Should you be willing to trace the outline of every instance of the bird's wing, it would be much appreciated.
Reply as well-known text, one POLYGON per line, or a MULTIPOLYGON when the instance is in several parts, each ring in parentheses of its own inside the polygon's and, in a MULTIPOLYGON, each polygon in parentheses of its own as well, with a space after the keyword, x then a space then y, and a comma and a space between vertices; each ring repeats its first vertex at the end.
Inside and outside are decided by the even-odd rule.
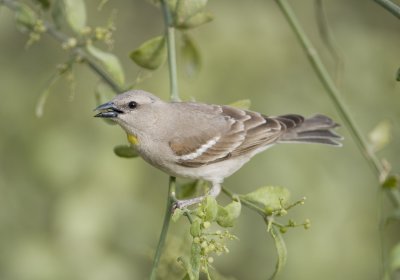
POLYGON ((242 110, 228 106, 206 105, 202 104, 202 106, 206 106, 202 112, 213 118, 207 118, 206 123, 196 126, 196 121, 192 120, 192 127, 190 135, 181 135, 177 137, 173 137, 169 142, 170 148, 177 157, 177 164, 188 167, 197 167, 217 162, 232 157, 240 156, 258 148, 274 143, 286 130, 287 128, 295 126, 299 121, 302 122, 302 117, 296 115, 284 116, 277 118, 269 118, 260 114, 255 112, 242 110))

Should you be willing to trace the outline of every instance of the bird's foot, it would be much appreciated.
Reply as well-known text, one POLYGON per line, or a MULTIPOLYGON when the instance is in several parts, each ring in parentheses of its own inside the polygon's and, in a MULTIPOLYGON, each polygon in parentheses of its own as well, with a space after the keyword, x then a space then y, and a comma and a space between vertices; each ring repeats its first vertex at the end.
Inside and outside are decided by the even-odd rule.
POLYGON ((189 199, 181 200, 177 200, 173 202, 172 207, 173 210, 187 208, 187 207, 201 202, 206 196, 200 196, 202 197, 197 197, 189 199))

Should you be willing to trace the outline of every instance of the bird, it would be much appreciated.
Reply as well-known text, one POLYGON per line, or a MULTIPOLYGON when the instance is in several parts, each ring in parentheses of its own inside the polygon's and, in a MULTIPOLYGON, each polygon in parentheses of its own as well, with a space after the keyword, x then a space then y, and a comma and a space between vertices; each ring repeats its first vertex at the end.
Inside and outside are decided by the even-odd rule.
POLYGON ((131 90, 115 96, 111 101, 94 108, 98 112, 94 117, 110 119, 115 122, 127 133, 128 139, 142 158, 151 165, 163 171, 171 176, 184 178, 199 179, 209 182, 211 186, 207 194, 197 197, 187 199, 175 200, 174 208, 183 208, 200 202, 208 195, 217 197, 221 190, 221 185, 225 179, 237 171, 254 156, 276 144, 285 143, 316 143, 340 147, 343 138, 334 131, 339 125, 327 116, 319 114, 306 118, 297 114, 290 114, 274 116, 269 116, 253 111, 240 109, 226 105, 218 105, 195 102, 167 102, 150 93, 143 90, 131 90))

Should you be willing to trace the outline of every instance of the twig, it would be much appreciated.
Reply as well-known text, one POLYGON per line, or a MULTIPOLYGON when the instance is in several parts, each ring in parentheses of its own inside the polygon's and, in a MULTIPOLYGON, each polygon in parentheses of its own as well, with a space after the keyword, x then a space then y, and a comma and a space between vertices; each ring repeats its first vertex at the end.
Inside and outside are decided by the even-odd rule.
POLYGON ((163 223, 162 229, 158 243, 153 261, 152 268, 150 276, 150 280, 155 280, 157 275, 157 270, 161 255, 162 251, 164 247, 171 218, 171 216, 173 211, 173 207, 174 198, 172 194, 175 192, 175 177, 170 177, 169 182, 169 187, 168 192, 166 209, 164 218, 163 223))
POLYGON ((264 219, 267 218, 265 211, 256 205, 245 199, 241 196, 234 193, 233 193, 225 187, 222 187, 222 192, 224 193, 232 199, 236 198, 237 196, 240 200, 241 204, 256 212, 264 218, 264 219))
POLYGON ((324 8, 323 4, 323 0, 315 0, 315 8, 317 24, 318 29, 323 42, 325 44, 328 51, 332 57, 334 61, 335 66, 334 67, 334 76, 337 88, 340 88, 341 80, 341 72, 343 68, 343 59, 338 47, 330 30, 326 14, 324 8))
POLYGON ((170 97, 172 101, 180 101, 177 78, 176 52, 175 47, 175 29, 173 25, 173 21, 171 13, 165 0, 161 0, 161 4, 163 12, 166 31, 167 44, 168 54, 170 86, 170 97))
MULTIPOLYGON (((318 54, 299 23, 292 9, 286 0, 276 0, 277 3, 297 37, 307 55, 308 58, 315 72, 322 83, 340 116, 349 130, 353 139, 366 160, 374 170, 378 179, 382 182, 386 178, 382 178, 382 175, 385 174, 385 170, 381 162, 374 153, 368 146, 367 142, 351 117, 346 107, 340 97, 341 95, 335 84, 329 75, 318 54)), ((400 195, 397 190, 392 189, 388 194, 391 200, 396 207, 400 207, 400 195)))
MULTIPOLYGON (((175 42, 175 30, 174 30, 172 17, 167 4, 165 0, 160 0, 162 8, 164 19, 166 31, 165 31, 167 40, 168 58, 169 73, 170 85, 170 99, 173 101, 180 101, 178 90, 177 67, 176 63, 175 42)), ((171 176, 169 180, 169 189, 167 199, 167 207, 164 218, 163 225, 155 255, 153 262, 150 278, 150 280, 155 280, 156 278, 159 261, 165 242, 171 217, 172 213, 172 207, 175 200, 175 177, 171 176)), ((186 213, 186 215, 190 222, 191 218, 190 214, 186 213)))
MULTIPOLYGON (((123 92, 125 88, 123 88, 108 75, 108 73, 104 71, 101 67, 97 65, 94 59, 87 53, 83 47, 78 45, 79 46, 73 47, 71 51, 82 58, 95 73, 99 76, 117 93, 123 92)), ((62 32, 56 29, 53 24, 41 18, 45 27, 45 32, 55 39, 61 43, 67 42, 70 37, 62 32)), ((18 4, 17 6, 18 1, 12 0, 1 0, 0 2, 10 9, 14 11, 18 10, 18 4)))
POLYGON ((380 5, 395 16, 400 19, 400 6, 393 2, 389 0, 374 0, 376 3, 380 5))

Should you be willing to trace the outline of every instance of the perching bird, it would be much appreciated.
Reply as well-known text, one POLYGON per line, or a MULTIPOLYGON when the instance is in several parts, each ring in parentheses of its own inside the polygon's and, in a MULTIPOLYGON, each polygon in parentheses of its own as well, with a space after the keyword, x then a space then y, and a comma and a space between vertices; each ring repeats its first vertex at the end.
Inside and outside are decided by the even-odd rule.
MULTIPOLYGON (((316 143, 340 146, 341 137, 331 130, 339 125, 325 115, 317 115, 307 118, 294 114, 278 116, 266 116, 257 112, 249 111, 222 105, 211 105, 195 102, 166 102, 147 92, 140 90, 134 90, 118 95, 109 102, 98 106, 95 110, 100 112, 94 117, 108 118, 119 124, 126 132, 130 141, 144 160, 172 176, 204 180, 210 182, 212 186, 208 194, 215 197, 220 193, 222 180, 231 175, 239 169, 255 155, 278 143, 316 143)), ((178 200, 175 206, 181 208, 200 202, 205 196, 183 200, 178 200)))

